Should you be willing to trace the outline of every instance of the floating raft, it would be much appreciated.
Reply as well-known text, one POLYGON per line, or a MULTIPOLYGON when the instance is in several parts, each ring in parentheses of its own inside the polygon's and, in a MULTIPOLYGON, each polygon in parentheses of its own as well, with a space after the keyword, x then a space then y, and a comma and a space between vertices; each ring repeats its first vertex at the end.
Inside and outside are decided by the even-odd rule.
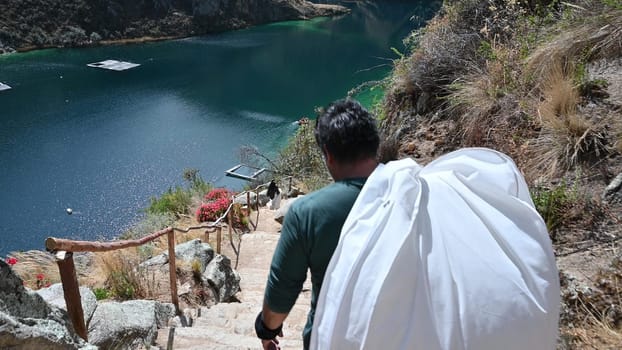
POLYGON ((0 91, 12 89, 11 88, 10 86, 0 82, 0 91))
POLYGON ((126 70, 140 66, 139 64, 128 62, 113 60, 105 60, 100 62, 92 63, 87 64, 87 66, 95 68, 99 68, 117 71, 122 71, 126 70))
POLYGON ((242 164, 240 164, 233 167, 225 172, 226 176, 232 177, 248 181, 256 180, 258 176, 268 169, 262 168, 257 168, 242 164), (239 171, 244 169, 248 169, 257 170, 250 174, 243 174, 239 171))

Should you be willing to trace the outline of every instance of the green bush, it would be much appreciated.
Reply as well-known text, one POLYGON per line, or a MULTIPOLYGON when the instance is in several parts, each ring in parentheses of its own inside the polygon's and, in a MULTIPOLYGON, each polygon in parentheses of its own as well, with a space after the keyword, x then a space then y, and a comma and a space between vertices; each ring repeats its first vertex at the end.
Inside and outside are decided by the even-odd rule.
POLYGON ((170 187, 160 198, 154 197, 151 198, 149 207, 145 211, 150 214, 173 214, 176 218, 183 214, 188 214, 194 197, 201 198, 212 189, 212 185, 201 178, 198 173, 198 169, 185 169, 182 176, 187 183, 187 189, 177 185, 174 190, 170 187))
POLYGON ((312 123, 307 123, 300 126, 296 133, 289 141, 286 147, 280 153, 276 163, 276 171, 281 174, 291 175, 303 182, 309 191, 317 190, 330 182, 330 177, 323 160, 322 155, 316 143, 312 123))
POLYGON ((537 210, 545 221, 548 231, 554 235, 555 230, 563 226, 566 218, 568 209, 577 203, 578 199, 576 188, 569 188, 565 181, 560 184, 550 188, 539 186, 535 187, 531 192, 532 198, 537 210))
POLYGON ((154 197, 151 198, 149 207, 146 209, 147 213, 156 214, 165 214, 169 213, 177 216, 188 213, 188 208, 191 203, 191 193, 178 185, 174 190, 170 187, 160 198, 154 197))
POLYGON ((111 296, 109 291, 105 288, 95 288, 94 287, 93 292, 96 298, 96 300, 103 300, 107 299, 111 296))

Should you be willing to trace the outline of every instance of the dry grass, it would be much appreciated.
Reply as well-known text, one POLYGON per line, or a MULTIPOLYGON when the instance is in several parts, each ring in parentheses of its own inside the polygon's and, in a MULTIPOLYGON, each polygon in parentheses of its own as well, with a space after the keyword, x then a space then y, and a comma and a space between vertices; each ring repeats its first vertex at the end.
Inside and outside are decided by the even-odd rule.
POLYGON ((16 258, 18 262, 12 268, 23 281, 27 287, 34 289, 38 289, 45 286, 48 283, 54 284, 60 282, 60 274, 54 256, 48 253, 41 251, 31 250, 33 251, 19 252, 14 252, 9 255, 16 258), (43 281, 41 281, 36 277, 39 275, 43 275, 43 281))
POLYGON ((547 78, 543 80, 542 87, 543 101, 539 103, 538 110, 539 121, 542 127, 540 135, 532 144, 533 154, 536 155, 530 165, 531 172, 538 172, 547 178, 551 178, 580 164, 595 164, 610 154, 608 128, 607 124, 596 118, 589 118, 578 111, 580 97, 573 78, 575 72, 572 68, 564 70, 559 61, 557 65, 549 65, 547 78))
MULTIPOLYGON (((560 32, 556 37, 540 46, 527 60, 527 69, 535 76, 547 76, 551 70, 556 70, 558 64, 566 65, 575 62, 587 62, 601 58, 621 57, 622 53, 622 10, 609 11, 605 9, 601 11, 608 11, 597 15, 589 10, 572 8, 576 15, 571 24, 557 28, 560 32)), ((589 2, 594 5, 600 2, 589 2)))
POLYGON ((107 277, 104 285, 112 294, 115 298, 123 300, 140 299, 153 299, 159 295, 160 286, 156 279, 155 274, 149 273, 146 269, 139 267, 140 261, 137 254, 134 249, 129 248, 122 251, 118 251, 108 252, 100 256, 100 262, 107 277), (133 249, 135 251, 130 253, 133 249))

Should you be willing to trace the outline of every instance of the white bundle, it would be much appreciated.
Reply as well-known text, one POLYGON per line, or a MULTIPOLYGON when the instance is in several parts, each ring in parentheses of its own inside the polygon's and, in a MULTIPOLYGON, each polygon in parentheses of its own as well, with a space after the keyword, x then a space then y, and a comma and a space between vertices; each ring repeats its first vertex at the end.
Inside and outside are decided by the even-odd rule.
POLYGON ((409 158, 379 166, 366 182, 344 225, 338 246, 326 272, 316 312, 310 349, 326 350, 332 349, 511 350, 554 349, 557 335, 560 294, 558 274, 550 240, 544 222, 535 209, 524 179, 510 158, 496 151, 476 148, 457 151, 441 157, 423 168, 409 158))

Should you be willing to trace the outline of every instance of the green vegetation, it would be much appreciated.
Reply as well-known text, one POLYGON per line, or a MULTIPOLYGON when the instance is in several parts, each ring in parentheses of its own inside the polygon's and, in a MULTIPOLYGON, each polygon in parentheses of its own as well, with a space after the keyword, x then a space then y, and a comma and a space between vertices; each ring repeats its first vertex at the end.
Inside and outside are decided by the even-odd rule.
POLYGON ((182 215, 188 215, 190 207, 194 198, 200 198, 210 191, 212 187, 209 183, 205 182, 199 175, 197 169, 186 169, 183 176, 187 183, 187 187, 176 186, 175 189, 169 188, 160 198, 152 197, 149 206, 145 211, 149 214, 162 215, 171 214, 178 218, 182 215))
POLYGON ((101 301, 99 300, 104 300, 110 298, 111 296, 110 292, 105 288, 94 288, 93 291, 94 295, 95 293, 96 300, 101 301))
MULTIPOLYGON (((155 295, 158 289, 153 274, 151 279, 139 266, 140 261, 136 255, 128 255, 121 251, 115 251, 102 257, 102 263, 107 277, 104 288, 107 291, 106 296, 115 298, 121 300, 146 299, 155 295)), ((105 293, 99 291, 102 295, 105 293)))
POLYGON ((554 232, 563 225, 565 220, 569 218, 568 213, 568 209, 576 203, 578 199, 576 188, 569 188, 565 182, 562 182, 561 184, 548 188, 537 186, 532 189, 531 195, 537 210, 541 215, 545 222, 549 231, 554 238, 554 232))
MULTIPOLYGON (((580 249, 585 245, 614 244, 609 240, 619 238, 618 226, 622 215, 619 204, 604 205, 601 201, 602 190, 621 169, 622 143, 622 120, 619 113, 619 102, 608 100, 609 76, 621 73, 619 64, 605 74, 599 67, 608 66, 622 57, 622 8, 620 0, 559 1, 555 0, 516 1, 512 0, 446 0, 440 13, 423 29, 413 32, 405 41, 410 50, 403 58, 396 60, 381 109, 381 131, 385 140, 396 140, 401 157, 410 156, 424 164, 444 153, 464 147, 489 147, 509 155, 524 173, 530 187, 533 200, 548 228, 556 250, 580 249)), ((611 317, 612 311, 620 308, 622 296, 619 288, 607 288, 594 284, 603 291, 601 304, 588 294, 564 300, 560 333, 564 348, 615 348, 622 340, 619 317, 611 317)))
POLYGON ((320 188, 327 184, 331 181, 321 153, 318 148, 315 140, 314 131, 312 123, 302 124, 295 134, 289 141, 286 147, 280 152, 276 162, 276 172, 279 174, 294 176, 297 180, 301 181, 307 191, 312 191, 320 188))

